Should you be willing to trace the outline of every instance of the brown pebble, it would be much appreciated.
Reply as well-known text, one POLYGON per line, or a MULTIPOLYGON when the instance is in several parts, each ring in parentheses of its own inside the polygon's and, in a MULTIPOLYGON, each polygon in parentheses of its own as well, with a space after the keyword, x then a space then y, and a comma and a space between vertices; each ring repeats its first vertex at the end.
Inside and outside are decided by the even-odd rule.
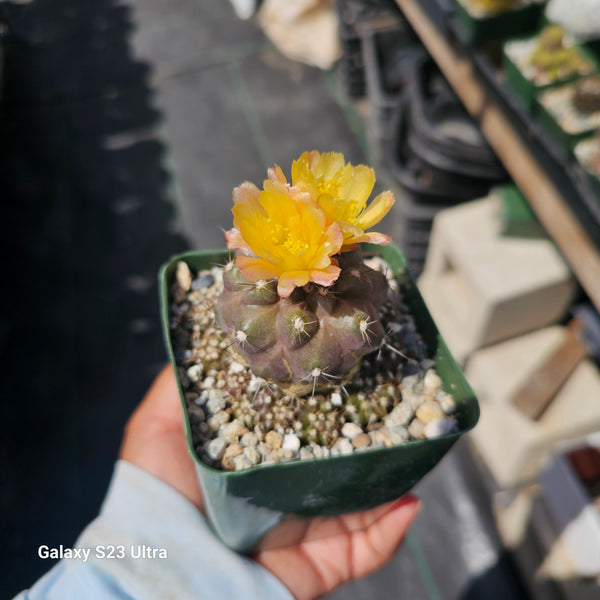
POLYGON ((238 443, 233 443, 227 447, 223 456, 222 463, 222 467, 227 470, 234 470, 235 466, 233 459, 243 453, 243 447, 238 443))
POLYGON ((417 418, 426 423, 428 423, 439 420, 445 416, 444 411, 438 403, 433 401, 427 400, 420 405, 416 410, 416 414, 417 418))
POLYGON ((176 279, 179 286, 182 290, 186 292, 191 288, 192 278, 190 270, 187 264, 182 261, 178 261, 176 269, 176 279))
POLYGON ((368 433, 362 433, 353 438, 351 442, 354 448, 358 449, 367 447, 371 445, 371 439, 368 433))
POLYGON ((283 441, 283 436, 279 433, 275 431, 269 431, 265 436, 264 441, 268 444, 275 450, 281 448, 283 441))

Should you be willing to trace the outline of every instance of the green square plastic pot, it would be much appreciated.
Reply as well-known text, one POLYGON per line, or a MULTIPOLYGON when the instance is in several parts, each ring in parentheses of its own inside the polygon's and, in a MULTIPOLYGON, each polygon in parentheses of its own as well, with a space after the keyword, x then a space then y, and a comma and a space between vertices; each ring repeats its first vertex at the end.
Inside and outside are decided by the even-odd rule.
MULTIPOLYGON (((435 466, 461 435, 475 426, 479 417, 479 406, 473 393, 442 339, 406 267, 405 259, 395 245, 384 247, 364 245, 362 251, 380 254, 391 266, 404 292, 404 298, 428 347, 445 390, 454 396, 458 407, 459 431, 436 439, 411 441, 394 447, 371 449, 349 455, 257 466, 241 471, 222 471, 209 468, 198 459, 193 447, 191 429, 181 383, 177 382, 184 414, 188 448, 194 460, 203 492, 207 516, 215 532, 225 544, 236 551, 250 553, 259 548, 280 546, 297 542, 306 532, 307 518, 333 516, 371 508, 400 497, 408 491, 435 466)), ((159 279, 162 324, 167 351, 172 365, 176 367, 169 326, 169 292, 178 261, 185 261, 192 271, 210 268, 216 264, 224 264, 230 253, 218 250, 191 252, 172 257, 160 270, 159 279)), ((326 535, 331 532, 326 526, 320 529, 326 535)))
POLYGON ((504 236, 534 238, 547 237, 546 232, 525 197, 517 186, 513 184, 502 185, 497 187, 493 190, 499 197, 501 201, 501 207, 502 233, 504 236))
POLYGON ((466 39, 472 44, 479 45, 489 41, 527 33, 535 28, 539 22, 545 5, 545 0, 534 0, 510 10, 484 16, 478 16, 472 15, 460 0, 455 0, 456 11, 455 15, 458 25, 466 39))

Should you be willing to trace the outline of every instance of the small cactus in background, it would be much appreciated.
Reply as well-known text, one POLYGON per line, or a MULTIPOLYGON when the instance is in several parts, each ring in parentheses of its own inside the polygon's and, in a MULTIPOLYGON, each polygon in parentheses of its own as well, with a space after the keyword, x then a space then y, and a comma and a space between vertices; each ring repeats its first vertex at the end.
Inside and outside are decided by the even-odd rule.
POLYGON ((238 251, 237 257, 224 268, 224 291, 215 308, 217 322, 232 338, 231 350, 237 359, 247 364, 254 374, 278 385, 289 395, 298 396, 322 391, 348 382, 357 371, 363 356, 380 348, 385 334, 379 320, 380 310, 387 297, 386 277, 364 265, 357 243, 388 244, 389 237, 379 233, 364 232, 382 219, 394 203, 391 192, 384 192, 367 205, 375 180, 374 171, 364 165, 352 166, 338 153, 321 154, 315 151, 305 153, 292 166, 292 183, 288 183, 279 166, 270 169, 262 191, 247 181, 234 190, 234 228, 226 233, 227 247, 238 251))

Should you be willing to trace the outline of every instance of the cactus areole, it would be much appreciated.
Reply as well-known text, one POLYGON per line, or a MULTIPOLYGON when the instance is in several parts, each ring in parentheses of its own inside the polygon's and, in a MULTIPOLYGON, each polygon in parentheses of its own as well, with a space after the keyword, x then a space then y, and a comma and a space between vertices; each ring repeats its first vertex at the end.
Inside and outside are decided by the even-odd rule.
POLYGON ((385 333, 379 320, 380 310, 389 295, 386 276, 365 265, 357 245, 360 241, 386 245, 391 239, 381 233, 365 232, 388 212, 394 201, 391 192, 384 192, 366 206, 375 181, 374 171, 365 165, 351 166, 341 154, 312 151, 303 154, 292 166, 292 182, 288 183, 279 166, 270 169, 262 191, 247 181, 233 191, 234 228, 226 233, 227 246, 238 253, 224 268, 224 290, 215 308, 216 321, 232 338, 230 350, 240 362, 246 363, 255 375, 277 385, 292 397, 321 392, 349 381, 358 370, 362 356, 381 348, 385 333))

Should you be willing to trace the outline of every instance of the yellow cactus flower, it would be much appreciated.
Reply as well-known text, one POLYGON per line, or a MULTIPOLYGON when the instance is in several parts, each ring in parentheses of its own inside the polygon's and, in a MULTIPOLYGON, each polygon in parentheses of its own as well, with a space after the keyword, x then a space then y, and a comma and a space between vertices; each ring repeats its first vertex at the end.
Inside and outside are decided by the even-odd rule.
POLYGON ((332 285, 339 276, 340 269, 332 256, 340 251, 344 238, 337 223, 328 223, 325 214, 306 193, 278 181, 265 180, 263 192, 248 181, 234 190, 234 228, 226 233, 227 247, 241 251, 235 262, 246 278, 252 281, 278 278, 278 293, 283 298, 288 297, 295 287, 299 287, 311 282, 326 286, 332 285))
MULTIPOLYGON (((384 245, 392 240, 389 236, 375 232, 365 233, 365 230, 375 225, 386 215, 394 203, 393 194, 389 191, 381 192, 368 207, 367 202, 375 182, 375 171, 365 165, 354 166, 346 162, 342 153, 321 153, 317 151, 304 152, 292 165, 292 186, 309 193, 326 215, 328 223, 338 222, 344 237, 342 250, 361 242, 367 242, 384 245)), ((283 172, 277 166, 269 171, 269 177, 274 181, 286 182, 283 172)))

